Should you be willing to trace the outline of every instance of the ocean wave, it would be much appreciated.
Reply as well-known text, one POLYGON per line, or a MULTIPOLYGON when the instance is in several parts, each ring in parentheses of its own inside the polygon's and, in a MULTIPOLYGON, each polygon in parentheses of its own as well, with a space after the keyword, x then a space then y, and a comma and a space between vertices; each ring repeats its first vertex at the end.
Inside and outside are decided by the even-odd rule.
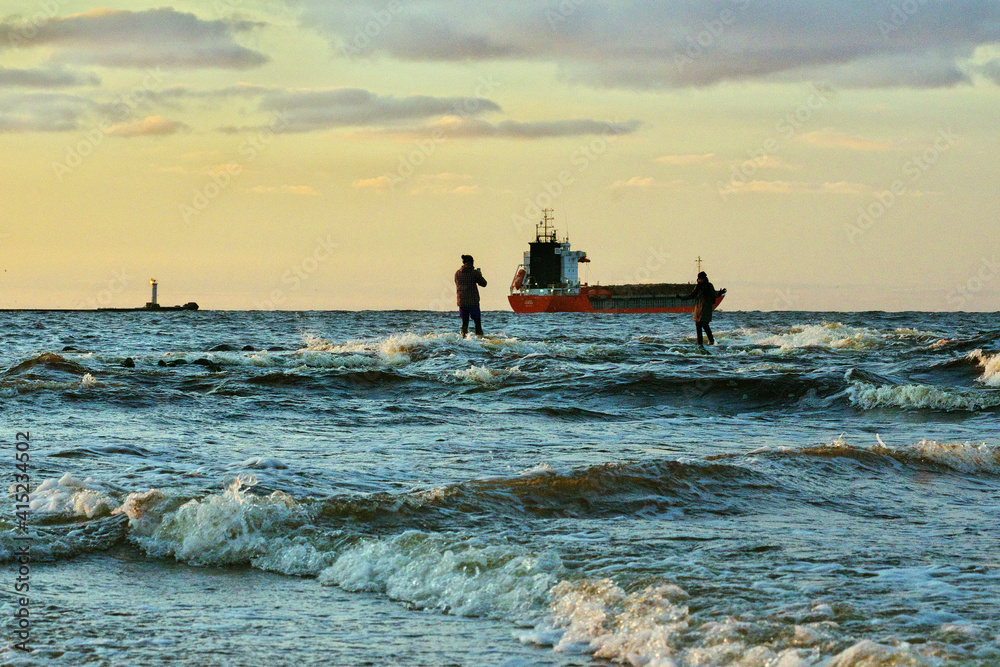
MULTIPOLYGON (((55 519, 92 518, 109 515, 119 504, 110 488, 97 482, 89 477, 83 480, 76 479, 69 472, 60 477, 43 480, 29 495, 29 505, 32 513, 41 513, 46 521, 55 519)), ((9 493, 14 491, 15 486, 10 486, 9 493)))
POLYGON ((656 583, 630 593, 611 579, 583 579, 575 581, 562 581, 551 589, 548 613, 533 629, 516 633, 517 638, 525 643, 551 647, 557 652, 587 654, 617 663, 663 667, 715 665, 814 667, 881 667, 930 664, 916 649, 904 643, 895 646, 847 637, 837 621, 843 620, 831 605, 818 601, 798 614, 803 620, 781 621, 761 615, 744 614, 740 617, 708 618, 705 611, 693 612, 691 606, 701 606, 684 589, 670 582, 656 583))
POLYGON ((24 394, 48 391, 60 391, 89 390, 95 388, 99 383, 97 379, 89 373, 84 373, 79 381, 50 380, 19 378, 0 380, 0 397, 12 398, 24 394))
MULTIPOLYGON (((67 558, 86 552, 107 549, 125 536, 127 523, 111 515, 119 504, 117 490, 96 482, 91 478, 80 480, 67 473, 61 477, 46 479, 29 493, 27 534, 31 537, 31 558, 44 561, 67 558)), ((0 560, 10 560, 23 543, 18 541, 11 526, 0 533, 0 560)), ((19 485, 10 486, 9 493, 13 494, 19 485)))
POLYGON ((951 470, 964 473, 1000 475, 1000 447, 983 443, 957 442, 943 443, 925 439, 915 443, 897 446, 888 445, 876 434, 877 444, 866 446, 853 445, 841 436, 830 443, 802 448, 767 448, 753 451, 750 455, 792 456, 796 457, 847 458, 875 465, 881 461, 917 466, 951 470))
POLYGON ((45 370, 52 370, 66 373, 74 375, 82 375, 87 373, 88 369, 82 365, 76 362, 70 361, 58 354, 52 353, 43 353, 35 357, 24 361, 10 368, 2 374, 5 376, 10 376, 22 374, 40 367, 45 370))
POLYGON ((496 387, 503 383, 505 379, 522 374, 520 368, 516 366, 510 368, 498 369, 491 369, 484 366, 476 366, 474 365, 466 369, 459 370, 454 373, 455 377, 464 382, 489 387, 496 387))
POLYGON ((985 385, 992 387, 1000 387, 1000 353, 994 354, 986 354, 980 348, 969 353, 965 358, 976 363, 984 369, 979 381, 985 385))
POLYGON ((846 393, 850 402, 861 409, 868 410, 881 408, 924 409, 944 411, 977 411, 995 408, 1000 405, 1000 394, 984 393, 943 389, 926 384, 910 384, 883 386, 876 385, 865 382, 857 382, 851 384, 846 393))
POLYGON ((746 329, 736 332, 752 345, 773 346, 785 351, 807 348, 815 348, 819 347, 837 350, 851 350, 858 351, 878 349, 886 346, 892 342, 894 338, 892 334, 885 334, 873 329, 851 326, 836 322, 818 324, 800 325, 768 331, 746 329))
POLYGON ((546 350, 544 345, 526 343, 515 338, 485 337, 463 337, 458 333, 437 333, 419 334, 411 332, 404 332, 368 341, 356 340, 339 343, 308 335, 304 341, 307 345, 298 352, 324 352, 342 354, 360 354, 373 353, 386 364, 395 365, 421 360, 434 356, 445 356, 461 351, 484 350, 516 356, 521 356, 546 350))
POLYGON ((221 493, 212 494, 201 499, 184 500, 178 505, 178 500, 156 490, 130 494, 118 511, 128 516, 130 521, 129 539, 151 556, 173 558, 194 565, 219 565, 252 564, 255 559, 270 555, 294 535, 296 530, 307 524, 309 516, 305 507, 283 492, 277 490, 265 498, 246 492, 256 482, 255 478, 240 475, 221 493))
POLYGON ((455 615, 523 619, 532 617, 544 604, 563 567, 558 557, 550 553, 536 554, 519 545, 503 543, 491 543, 478 538, 466 538, 415 531, 409 531, 391 538, 366 540, 345 550, 332 564, 320 573, 319 582, 328 585, 336 585, 346 590, 380 593, 422 609, 432 609, 455 615))

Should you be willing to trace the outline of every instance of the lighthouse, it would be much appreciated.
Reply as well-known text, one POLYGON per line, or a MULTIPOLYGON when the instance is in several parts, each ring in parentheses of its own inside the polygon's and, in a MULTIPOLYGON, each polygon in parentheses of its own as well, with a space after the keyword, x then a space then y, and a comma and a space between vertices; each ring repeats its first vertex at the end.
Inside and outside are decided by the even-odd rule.
POLYGON ((151 291, 151 301, 146 304, 146 308, 151 309, 155 309, 159 308, 159 304, 157 302, 157 281, 154 279, 150 279, 151 291))

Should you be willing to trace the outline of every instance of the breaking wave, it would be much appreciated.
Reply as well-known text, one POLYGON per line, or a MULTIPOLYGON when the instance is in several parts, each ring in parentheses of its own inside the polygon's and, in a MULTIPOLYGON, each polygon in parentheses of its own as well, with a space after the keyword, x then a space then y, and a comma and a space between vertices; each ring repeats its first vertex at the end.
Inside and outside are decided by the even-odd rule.
POLYGON ((995 408, 1000 405, 1000 395, 974 392, 943 389, 926 384, 914 384, 879 386, 863 382, 851 384, 848 390, 848 396, 851 403, 865 410, 882 408, 923 409, 946 411, 976 411, 995 408))
POLYGON ((985 385, 992 387, 1000 387, 1000 353, 990 355, 984 353, 981 349, 977 349, 967 355, 966 359, 973 361, 983 368, 983 374, 978 380, 985 385))
POLYGON ((828 444, 799 448, 768 448, 754 451, 751 455, 833 458, 848 458, 875 465, 881 462, 888 466, 894 463, 927 468, 950 470, 968 474, 983 474, 1000 475, 1000 447, 982 443, 958 442, 942 443, 926 439, 912 444, 893 446, 888 445, 876 434, 877 444, 869 446, 857 446, 840 437, 828 444))

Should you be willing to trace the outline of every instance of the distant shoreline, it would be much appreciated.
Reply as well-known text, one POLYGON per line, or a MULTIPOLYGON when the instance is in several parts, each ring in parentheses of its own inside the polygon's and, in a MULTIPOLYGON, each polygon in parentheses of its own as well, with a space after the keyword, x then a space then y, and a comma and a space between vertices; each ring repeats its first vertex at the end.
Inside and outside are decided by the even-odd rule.
POLYGON ((88 313, 121 312, 146 312, 153 313, 176 312, 198 312, 191 309, 187 309, 180 307, 169 307, 153 309, 145 308, 113 308, 85 309, 67 308, 63 309, 43 308, 0 308, 0 312, 53 312, 62 313, 79 312, 88 313))

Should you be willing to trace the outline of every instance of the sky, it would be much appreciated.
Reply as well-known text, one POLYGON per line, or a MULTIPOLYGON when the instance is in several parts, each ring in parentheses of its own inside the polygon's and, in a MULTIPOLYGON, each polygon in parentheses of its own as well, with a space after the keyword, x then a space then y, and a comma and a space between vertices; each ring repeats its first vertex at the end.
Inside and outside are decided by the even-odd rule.
POLYGON ((203 309, 454 309, 453 276, 463 254, 472 254, 490 284, 481 290, 483 308, 506 310, 509 285, 544 208, 552 208, 558 231, 590 257, 581 277, 590 283, 691 282, 699 259, 731 310, 862 310, 1000 311, 1000 0, 512 0, 490 4, 441 0, 206 0, 195 2, 0 0, 0 308, 138 307, 149 300, 149 279, 158 279, 161 305, 197 302, 203 309))

